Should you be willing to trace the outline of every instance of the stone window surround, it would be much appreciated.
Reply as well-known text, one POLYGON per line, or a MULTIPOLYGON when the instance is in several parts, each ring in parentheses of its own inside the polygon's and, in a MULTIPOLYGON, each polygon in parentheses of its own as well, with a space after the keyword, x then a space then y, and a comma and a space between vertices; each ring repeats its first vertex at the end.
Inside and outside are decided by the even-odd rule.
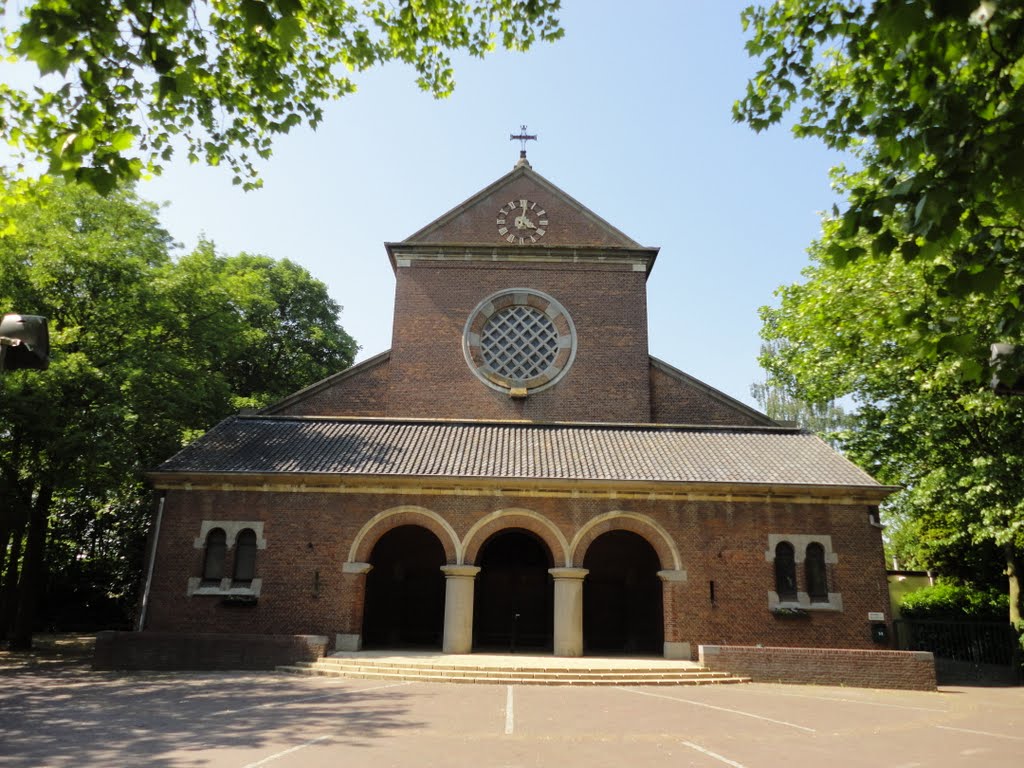
POLYGON ((573 365, 577 349, 577 340, 575 326, 570 315, 563 305, 548 294, 530 288, 513 288, 502 290, 490 295, 478 304, 470 314, 464 327, 462 345, 466 361, 474 375, 490 388, 519 397, 545 390, 555 385, 573 365), (526 382, 513 382, 496 373, 484 362, 480 334, 484 325, 493 315, 515 306, 529 306, 542 313, 557 326, 562 325, 558 340, 559 355, 554 363, 538 376, 526 382))
POLYGON ((801 534, 768 534, 768 547, 764 554, 766 562, 774 564, 776 546, 783 541, 789 542, 794 548, 794 560, 796 565, 798 589, 796 601, 782 601, 774 590, 768 590, 768 610, 792 608, 814 611, 834 611, 839 612, 843 611, 842 594, 829 591, 827 601, 812 601, 808 593, 799 589, 800 585, 806 587, 802 582, 801 566, 805 563, 807 546, 812 543, 817 543, 824 547, 826 568, 838 563, 838 555, 832 550, 831 535, 801 534))
MULTIPOLYGON (((207 537, 212 530, 219 528, 225 530, 227 551, 231 551, 234 547, 238 534, 244 529, 252 529, 256 535, 257 551, 266 549, 266 541, 264 537, 264 521, 213 520, 202 520, 200 534, 193 542, 194 549, 201 550, 205 548, 207 537)), ((238 596, 259 597, 263 579, 255 578, 245 587, 233 586, 233 580, 230 576, 222 578, 218 585, 202 585, 202 577, 196 576, 188 579, 186 596, 238 596)))

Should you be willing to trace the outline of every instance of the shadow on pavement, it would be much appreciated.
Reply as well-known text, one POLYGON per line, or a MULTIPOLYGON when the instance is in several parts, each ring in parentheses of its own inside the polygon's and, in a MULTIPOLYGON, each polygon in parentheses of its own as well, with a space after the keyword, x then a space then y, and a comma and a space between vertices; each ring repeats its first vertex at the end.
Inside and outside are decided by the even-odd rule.
POLYGON ((406 719, 410 692, 399 687, 386 688, 368 681, 337 682, 261 673, 121 673, 92 671, 82 659, 55 659, 0 666, 0 766, 139 765, 162 767, 200 766, 209 763, 206 750, 258 750, 269 745, 295 745, 328 731, 333 741, 359 747, 419 725, 406 719))

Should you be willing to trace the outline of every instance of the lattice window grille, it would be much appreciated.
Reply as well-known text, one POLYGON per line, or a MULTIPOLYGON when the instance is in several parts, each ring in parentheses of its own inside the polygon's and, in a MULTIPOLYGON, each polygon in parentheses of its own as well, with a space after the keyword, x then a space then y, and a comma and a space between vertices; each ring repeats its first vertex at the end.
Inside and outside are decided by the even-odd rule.
POLYGON ((517 305, 498 312, 488 320, 481 332, 481 350, 486 365, 498 375, 513 381, 523 381, 539 376, 554 363, 558 353, 558 332, 552 320, 545 314, 534 307, 525 305, 517 305))

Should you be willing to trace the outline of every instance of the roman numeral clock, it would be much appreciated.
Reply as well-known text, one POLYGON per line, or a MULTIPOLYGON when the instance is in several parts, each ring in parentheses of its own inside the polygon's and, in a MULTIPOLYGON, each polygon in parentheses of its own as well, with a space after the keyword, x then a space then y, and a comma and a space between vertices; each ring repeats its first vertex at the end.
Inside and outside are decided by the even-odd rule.
POLYGON ((499 236, 510 244, 524 245, 538 242, 544 236, 548 223, 547 212, 535 202, 525 199, 521 199, 508 202, 500 208, 496 221, 499 236))

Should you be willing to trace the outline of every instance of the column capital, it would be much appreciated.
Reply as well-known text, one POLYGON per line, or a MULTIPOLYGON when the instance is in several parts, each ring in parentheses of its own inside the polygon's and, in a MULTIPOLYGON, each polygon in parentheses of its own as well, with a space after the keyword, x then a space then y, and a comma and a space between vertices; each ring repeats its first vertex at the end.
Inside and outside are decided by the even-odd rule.
POLYGON ((444 574, 446 578, 474 578, 480 572, 481 568, 473 565, 443 565, 440 569, 444 574))
POLYGON ((342 573, 363 574, 368 573, 373 567, 373 565, 369 563, 359 562, 345 562, 342 566, 342 573))
POLYGON ((589 569, 581 568, 563 567, 549 568, 548 572, 555 580, 570 580, 575 579, 582 580, 589 573, 589 569))

